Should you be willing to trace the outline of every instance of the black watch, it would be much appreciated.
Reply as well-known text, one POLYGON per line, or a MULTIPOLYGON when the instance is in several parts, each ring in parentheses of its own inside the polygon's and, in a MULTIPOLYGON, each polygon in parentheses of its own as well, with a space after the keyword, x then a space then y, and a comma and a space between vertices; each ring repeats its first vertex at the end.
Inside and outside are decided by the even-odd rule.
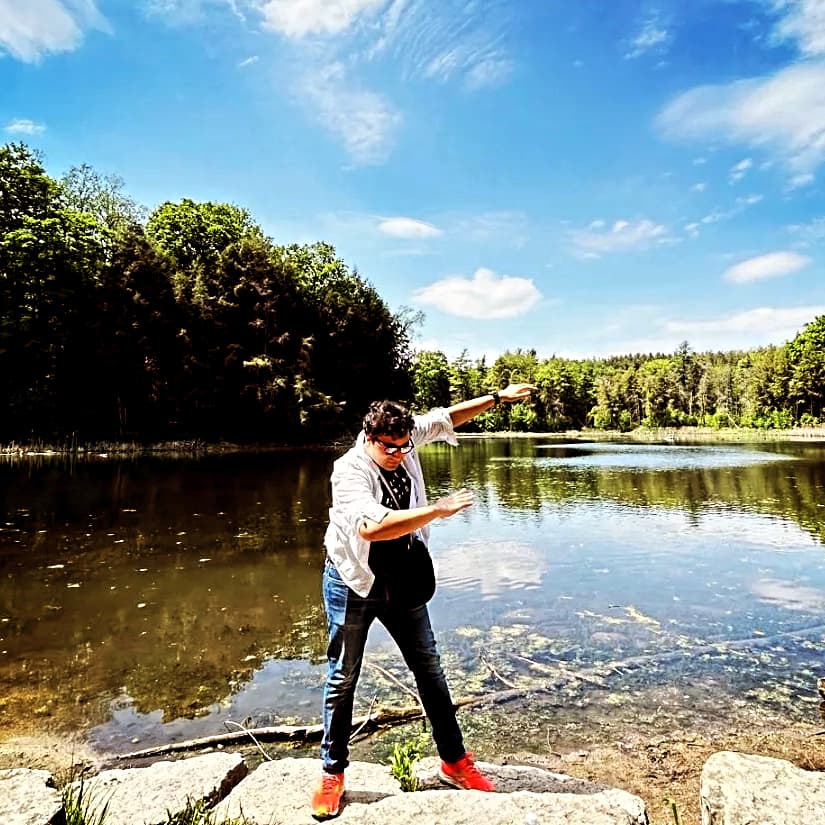
POLYGON ((493 391, 493 392, 489 394, 492 396, 494 402, 494 406, 497 406, 501 404, 501 399, 498 391, 493 391))

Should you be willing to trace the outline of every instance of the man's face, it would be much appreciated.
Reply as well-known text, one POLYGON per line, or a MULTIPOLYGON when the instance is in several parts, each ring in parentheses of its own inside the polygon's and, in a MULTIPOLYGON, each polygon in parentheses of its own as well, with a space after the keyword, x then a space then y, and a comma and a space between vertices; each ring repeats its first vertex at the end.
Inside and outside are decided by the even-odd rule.
POLYGON ((401 436, 383 435, 379 434, 368 436, 366 441, 368 454, 380 467, 389 470, 395 470, 401 463, 405 455, 414 447, 409 432, 401 436))

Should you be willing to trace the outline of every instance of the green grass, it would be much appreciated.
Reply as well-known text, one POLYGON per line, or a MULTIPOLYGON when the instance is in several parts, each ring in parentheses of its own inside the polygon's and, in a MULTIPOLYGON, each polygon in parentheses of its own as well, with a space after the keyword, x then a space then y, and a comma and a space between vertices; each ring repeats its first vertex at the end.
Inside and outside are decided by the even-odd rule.
POLYGON ((390 774, 396 778, 404 792, 413 792, 419 790, 420 784, 413 771, 415 762, 419 759, 421 754, 418 744, 414 741, 395 743, 390 758, 390 774))
POLYGON ((245 817, 218 820, 212 811, 208 809, 203 801, 193 802, 188 799, 185 809, 174 814, 168 811, 166 825, 244 825, 247 821, 245 817))
MULTIPOLYGON (((67 783, 62 790, 62 795, 66 825, 118 825, 107 818, 109 814, 109 798, 103 799, 89 793, 88 788, 82 780, 67 783)), ((167 818, 164 825, 246 825, 247 821, 245 817, 218 820, 202 800, 195 802, 188 799, 184 809, 175 813, 167 811, 167 818)))
POLYGON ((65 785, 62 790, 62 797, 65 814, 66 825, 105 825, 108 808, 108 799, 101 799, 89 793, 88 788, 81 779, 65 785))

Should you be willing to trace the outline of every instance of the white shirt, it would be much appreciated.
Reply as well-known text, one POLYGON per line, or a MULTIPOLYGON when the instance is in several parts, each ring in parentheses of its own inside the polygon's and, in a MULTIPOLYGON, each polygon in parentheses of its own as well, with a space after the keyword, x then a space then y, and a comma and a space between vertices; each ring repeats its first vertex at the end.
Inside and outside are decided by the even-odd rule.
MULTIPOLYGON (((345 583, 360 596, 366 598, 376 578, 369 566, 370 542, 361 537, 358 529, 366 518, 379 524, 391 510, 381 504, 383 489, 381 484, 379 467, 365 452, 365 434, 361 432, 352 448, 335 461, 331 478, 332 492, 332 506, 329 511, 330 521, 324 540, 327 553, 345 583)), ((415 416, 411 437, 416 447, 439 440, 448 442, 455 447, 458 443, 449 412, 443 408, 437 408, 424 415, 415 416)), ((427 500, 422 471, 416 448, 409 453, 403 457, 402 464, 412 481, 409 509, 426 506, 427 500)), ((417 532, 426 544, 429 534, 429 527, 422 527, 417 532)))

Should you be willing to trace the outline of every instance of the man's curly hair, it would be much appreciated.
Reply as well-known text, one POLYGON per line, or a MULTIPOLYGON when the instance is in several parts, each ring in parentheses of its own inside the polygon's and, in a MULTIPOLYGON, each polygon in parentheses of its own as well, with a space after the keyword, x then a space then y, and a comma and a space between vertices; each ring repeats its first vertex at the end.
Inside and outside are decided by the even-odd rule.
POLYGON ((397 402, 386 400, 372 402, 363 420, 363 429, 367 436, 385 435, 394 438, 399 438, 411 433, 414 425, 413 416, 405 406, 397 402))

